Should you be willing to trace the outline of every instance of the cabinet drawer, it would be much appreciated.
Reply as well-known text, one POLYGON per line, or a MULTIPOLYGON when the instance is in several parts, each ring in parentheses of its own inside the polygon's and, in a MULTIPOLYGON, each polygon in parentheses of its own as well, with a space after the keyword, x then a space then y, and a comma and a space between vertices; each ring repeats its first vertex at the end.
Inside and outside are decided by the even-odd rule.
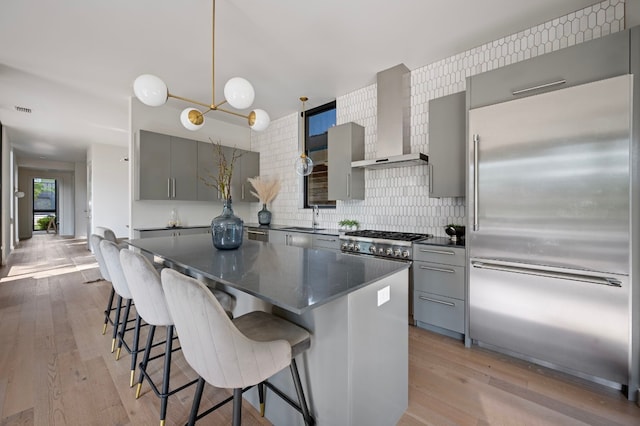
POLYGON ((464 333, 464 322, 465 302, 461 300, 456 299, 419 291, 414 291, 414 320, 461 333, 464 333))
POLYGON ((421 261, 446 264, 450 265, 465 266, 465 250, 461 248, 456 248, 443 246, 420 244, 416 244, 414 247, 413 259, 417 261, 421 261))
POLYGON ((340 242, 338 236, 326 235, 313 235, 313 248, 330 249, 340 251, 340 242))
POLYGON ((418 291, 423 291, 464 300, 464 276, 465 268, 461 266, 456 266, 432 263, 420 262, 414 262, 413 267, 413 275, 414 289, 418 291))

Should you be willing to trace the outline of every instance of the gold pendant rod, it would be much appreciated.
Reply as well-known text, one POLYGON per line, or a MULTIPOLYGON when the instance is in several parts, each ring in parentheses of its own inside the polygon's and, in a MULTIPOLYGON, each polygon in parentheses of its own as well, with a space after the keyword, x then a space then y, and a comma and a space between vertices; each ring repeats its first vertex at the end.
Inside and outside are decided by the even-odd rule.
POLYGON ((231 114, 236 116, 248 119, 250 117, 247 115, 243 115, 243 114, 228 110, 224 109, 216 108, 216 110, 231 114))
POLYGON ((215 0, 212 0, 212 70, 211 72, 212 78, 211 82, 212 86, 212 104, 215 105, 215 58, 214 60, 215 52, 215 0))
POLYGON ((175 95, 168 93, 168 97, 180 100, 198 105, 208 108, 215 109, 217 108, 212 108, 212 106, 211 105, 200 102, 187 98, 175 95))

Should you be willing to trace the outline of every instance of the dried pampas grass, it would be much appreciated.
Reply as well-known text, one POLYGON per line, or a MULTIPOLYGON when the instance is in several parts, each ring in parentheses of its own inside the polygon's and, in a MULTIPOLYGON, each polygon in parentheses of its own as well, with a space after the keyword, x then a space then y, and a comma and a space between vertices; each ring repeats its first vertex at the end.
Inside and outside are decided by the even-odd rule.
POLYGON ((280 189, 280 180, 277 178, 270 179, 261 177, 262 176, 257 176, 253 178, 248 178, 255 191, 251 191, 251 194, 257 197, 263 204, 267 204, 274 200, 278 193, 280 189))

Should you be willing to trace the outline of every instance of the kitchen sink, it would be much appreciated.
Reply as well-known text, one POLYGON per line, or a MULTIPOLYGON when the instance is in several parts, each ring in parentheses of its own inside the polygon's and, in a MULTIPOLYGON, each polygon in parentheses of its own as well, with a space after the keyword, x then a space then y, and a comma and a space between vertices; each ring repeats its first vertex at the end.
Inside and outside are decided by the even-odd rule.
POLYGON ((311 227, 302 227, 292 226, 294 227, 289 227, 281 228, 281 230, 290 231, 304 231, 311 232, 315 231, 324 230, 324 228, 315 228, 315 229, 311 227))

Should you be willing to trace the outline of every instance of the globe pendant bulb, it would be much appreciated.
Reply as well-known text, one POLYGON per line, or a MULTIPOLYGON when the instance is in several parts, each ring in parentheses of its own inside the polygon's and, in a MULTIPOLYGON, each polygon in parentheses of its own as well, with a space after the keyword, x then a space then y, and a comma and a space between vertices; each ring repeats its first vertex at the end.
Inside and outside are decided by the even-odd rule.
POLYGON ((253 130, 258 131, 262 131, 266 129, 270 123, 270 118, 267 112, 261 109, 256 109, 249 114, 249 125, 253 130))
POLYGON ((159 77, 149 74, 143 74, 136 78, 133 85, 135 95, 143 104, 154 107, 160 106, 166 103, 168 95, 167 85, 159 77))
POLYGON ((252 105, 255 97, 255 92, 253 87, 250 82, 243 78, 239 77, 234 77, 227 81, 224 87, 224 95, 227 102, 233 107, 240 110, 248 108, 252 105))
POLYGON ((310 158, 303 154, 296 160, 295 167, 296 173, 301 176, 306 176, 310 175, 313 170, 313 162, 310 158))
POLYGON ((180 119, 182 125, 187 129, 191 131, 196 131, 202 128, 204 124, 204 117, 202 113, 198 109, 192 108, 186 108, 181 112, 180 119))

